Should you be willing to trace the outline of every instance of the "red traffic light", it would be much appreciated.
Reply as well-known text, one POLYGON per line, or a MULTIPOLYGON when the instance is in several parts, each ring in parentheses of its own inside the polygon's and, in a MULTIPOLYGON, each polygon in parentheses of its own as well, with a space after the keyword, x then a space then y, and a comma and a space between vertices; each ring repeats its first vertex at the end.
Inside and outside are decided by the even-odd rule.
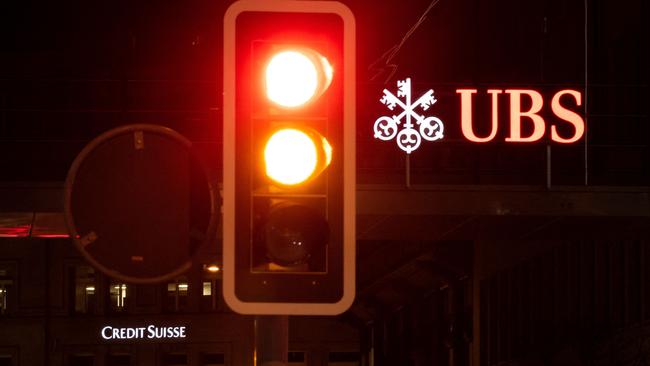
POLYGON ((328 60, 317 52, 310 49, 286 49, 274 54, 269 61, 265 70, 265 84, 267 97, 273 102, 280 106, 289 108, 302 106, 318 96, 329 87, 332 79, 333 70, 328 60))
POLYGON ((355 74, 354 19, 349 9, 340 3, 331 1, 244 1, 234 2, 224 16, 224 161, 223 288, 225 301, 235 311, 248 314, 296 314, 333 315, 345 311, 354 300, 355 252, 355 175, 355 122, 354 118, 355 74))

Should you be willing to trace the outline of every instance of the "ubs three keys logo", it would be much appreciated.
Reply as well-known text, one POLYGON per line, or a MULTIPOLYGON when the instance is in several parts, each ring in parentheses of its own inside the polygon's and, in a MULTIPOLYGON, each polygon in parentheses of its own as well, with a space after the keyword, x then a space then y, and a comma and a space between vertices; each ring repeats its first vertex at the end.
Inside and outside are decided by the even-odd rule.
POLYGON ((433 116, 426 116, 426 113, 437 101, 431 88, 414 102, 412 102, 411 88, 411 79, 407 78, 397 82, 397 96, 386 89, 383 90, 383 96, 380 101, 387 106, 390 111, 395 110, 396 106, 399 106, 401 113, 397 115, 387 116, 383 116, 377 119, 374 124, 374 137, 386 141, 396 138, 397 145, 404 151, 409 154, 420 146, 422 139, 429 141, 435 141, 443 138, 444 130, 443 122, 437 117, 433 116), (419 110, 422 114, 418 113, 419 110))

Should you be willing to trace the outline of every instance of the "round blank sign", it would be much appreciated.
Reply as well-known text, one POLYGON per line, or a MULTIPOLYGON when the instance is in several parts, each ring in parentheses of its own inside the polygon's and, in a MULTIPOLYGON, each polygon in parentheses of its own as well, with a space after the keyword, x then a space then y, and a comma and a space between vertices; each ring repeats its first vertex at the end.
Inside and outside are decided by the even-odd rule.
POLYGON ((72 239, 84 257, 95 267, 111 277, 134 283, 152 283, 161 282, 177 276, 188 269, 197 250, 213 236, 216 226, 214 191, 201 165, 193 154, 188 140, 171 129, 154 125, 129 125, 106 132, 89 143, 75 159, 68 173, 65 188, 64 207, 66 222, 72 239))

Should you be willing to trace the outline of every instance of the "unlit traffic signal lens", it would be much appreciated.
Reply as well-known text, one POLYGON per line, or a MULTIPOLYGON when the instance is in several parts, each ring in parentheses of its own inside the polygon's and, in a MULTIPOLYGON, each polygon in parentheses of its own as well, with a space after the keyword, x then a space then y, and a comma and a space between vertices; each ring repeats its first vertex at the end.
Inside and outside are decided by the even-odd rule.
POLYGON ((308 49, 286 50, 274 54, 267 65, 265 75, 267 97, 273 102, 283 107, 291 108, 303 105, 322 93, 330 84, 333 72, 328 60, 315 51, 308 49))
POLYGON ((285 202, 274 207, 269 214, 261 232, 262 236, 261 240, 266 248, 267 255, 272 262, 278 265, 286 267, 305 265, 305 270, 310 270, 309 263, 315 253, 321 253, 329 240, 329 227, 324 217, 314 210, 305 206, 285 202))
POLYGON ((264 155, 266 175, 274 181, 283 185, 294 185, 302 183, 315 176, 327 166, 331 160, 332 149, 325 138, 314 132, 309 133, 303 130, 292 128, 285 128, 277 131, 269 138, 264 149, 264 155))

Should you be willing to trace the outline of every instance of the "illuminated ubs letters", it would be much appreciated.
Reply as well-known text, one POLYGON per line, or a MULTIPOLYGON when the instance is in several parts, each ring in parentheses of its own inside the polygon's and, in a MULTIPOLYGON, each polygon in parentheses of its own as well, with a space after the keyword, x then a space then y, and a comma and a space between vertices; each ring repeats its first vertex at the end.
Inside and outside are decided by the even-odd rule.
POLYGON ((100 333, 102 338, 106 340, 121 339, 153 339, 176 338, 186 338, 186 326, 177 326, 159 327, 154 325, 150 325, 146 327, 118 327, 106 326, 101 329, 100 333))
MULTIPOLYGON (((504 93, 509 95, 510 109, 510 135, 504 139, 508 142, 534 142, 540 140, 546 132, 546 121, 539 114, 543 107, 544 100, 541 94, 534 90, 506 89, 507 90, 492 89, 486 90, 491 97, 491 126, 490 133, 484 136, 477 136, 473 128, 472 103, 473 95, 477 93, 477 89, 458 89, 455 93, 460 94, 461 102, 461 130, 465 138, 473 142, 482 143, 493 140, 498 130, 498 105, 499 95, 504 93), (523 121, 532 122, 532 132, 527 136, 522 136, 522 125, 523 121), (530 99, 530 106, 528 110, 522 110, 522 98, 530 99)), ((579 108, 582 104, 581 92, 573 90, 561 90, 554 95, 551 102, 551 110, 557 118, 573 126, 574 132, 572 136, 560 136, 555 124, 551 124, 551 139, 556 142, 563 143, 572 143, 578 140, 583 136, 585 128, 584 119, 577 113, 565 107, 562 100, 572 99, 572 103, 579 108)))

